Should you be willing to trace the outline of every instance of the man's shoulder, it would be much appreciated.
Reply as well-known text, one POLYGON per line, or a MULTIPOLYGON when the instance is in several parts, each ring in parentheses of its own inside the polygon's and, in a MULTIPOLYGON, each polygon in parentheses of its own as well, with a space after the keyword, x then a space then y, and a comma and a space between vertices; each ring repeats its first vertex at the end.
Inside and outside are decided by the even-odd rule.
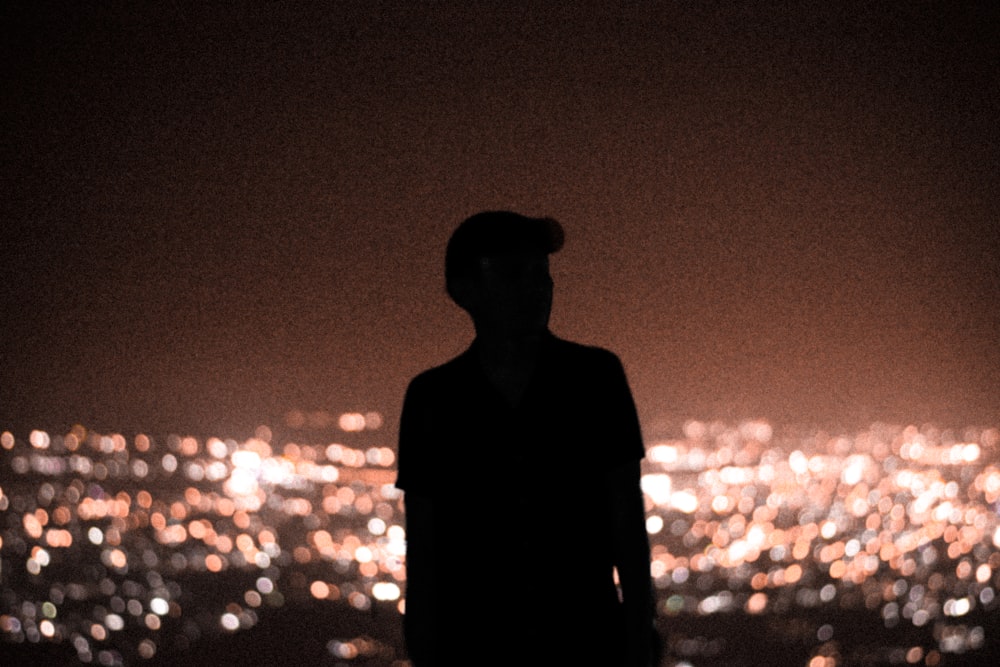
POLYGON ((438 386, 452 382, 465 376, 469 373, 468 350, 450 360, 421 372, 412 379, 410 383, 411 389, 438 386))
POLYGON ((621 365, 620 359, 614 352, 601 347, 570 341, 552 336, 551 343, 552 355, 561 361, 575 365, 595 365, 615 367, 621 365))

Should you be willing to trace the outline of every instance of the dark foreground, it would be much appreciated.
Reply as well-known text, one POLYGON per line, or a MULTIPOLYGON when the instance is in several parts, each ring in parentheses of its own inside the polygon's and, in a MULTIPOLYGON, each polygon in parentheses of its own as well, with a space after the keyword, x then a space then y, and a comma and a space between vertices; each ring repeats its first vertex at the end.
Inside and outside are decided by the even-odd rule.
MULTIPOLYGON (((980 649, 956 653, 928 653, 913 647, 935 645, 942 629, 905 627, 887 631, 876 615, 836 613, 834 617, 819 612, 808 614, 754 616, 740 613, 718 614, 712 616, 682 615, 658 620, 664 649, 662 667, 706 667, 837 666, 930 665, 983 667, 1000 665, 1000 616, 994 613, 966 620, 984 629, 984 642, 980 649), (826 642, 817 638, 817 631, 828 623, 837 629, 826 642)), ((317 601, 263 611, 257 624, 248 630, 203 637, 187 644, 165 646, 152 658, 126 657, 125 664, 158 667, 181 665, 192 667, 215 667, 257 665, 276 667, 330 666, 405 667, 406 661, 398 614, 389 606, 359 612, 340 602, 317 601)), ((33 644, 0 643, 0 665, 82 665, 69 642, 33 644)), ((530 655, 526 655, 522 664, 530 665, 530 655)), ((575 639, 570 631, 566 633, 567 641, 575 639)), ((477 664, 471 655, 469 665, 477 664)))

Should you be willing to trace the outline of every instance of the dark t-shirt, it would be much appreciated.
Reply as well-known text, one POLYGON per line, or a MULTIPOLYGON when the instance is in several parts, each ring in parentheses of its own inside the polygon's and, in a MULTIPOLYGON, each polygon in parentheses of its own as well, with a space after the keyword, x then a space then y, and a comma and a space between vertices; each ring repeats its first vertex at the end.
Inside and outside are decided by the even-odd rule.
MULTIPOLYGON (((415 378, 408 387, 401 419, 397 488, 432 501, 434 509, 434 563, 432 572, 408 571, 408 578, 432 577, 438 626, 476 635, 488 643, 502 637, 552 636, 552 621, 582 630, 608 631, 618 613, 618 597, 614 587, 609 472, 643 457, 644 449, 634 404, 620 360, 609 351, 563 341, 550 335, 544 340, 536 369, 520 403, 513 408, 487 378, 478 361, 475 345, 458 357, 415 378)), ((420 538, 410 535, 411 546, 420 538)))

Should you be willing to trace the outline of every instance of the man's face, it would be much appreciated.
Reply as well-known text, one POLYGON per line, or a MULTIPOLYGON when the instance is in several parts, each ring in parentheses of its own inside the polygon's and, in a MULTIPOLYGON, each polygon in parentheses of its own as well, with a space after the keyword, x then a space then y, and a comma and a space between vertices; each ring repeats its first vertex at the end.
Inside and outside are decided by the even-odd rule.
POLYGON ((494 332, 517 336, 540 334, 547 329, 552 305, 553 283, 549 272, 548 255, 531 249, 494 255, 480 259, 480 278, 475 311, 473 315, 479 327, 487 327, 494 332))

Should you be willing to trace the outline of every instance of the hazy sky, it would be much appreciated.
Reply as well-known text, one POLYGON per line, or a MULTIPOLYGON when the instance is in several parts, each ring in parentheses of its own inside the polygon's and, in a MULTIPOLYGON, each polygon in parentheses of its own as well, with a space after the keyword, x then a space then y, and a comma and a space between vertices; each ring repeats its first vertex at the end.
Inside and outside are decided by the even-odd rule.
POLYGON ((472 329, 442 289, 443 250, 450 232, 465 216, 490 207, 554 216, 566 227, 567 244, 552 262, 556 286, 553 331, 565 337, 608 347, 623 357, 647 432, 690 417, 864 424, 876 419, 957 426, 1000 423, 1000 149, 1000 15, 994 3, 627 3, 564 3, 277 3, 197 7, 189 3, 68 3, 47 11, 13 1, 1 9, 3 202, 0 256, 0 428, 63 430, 76 421, 100 430, 240 435, 293 409, 383 411, 390 441, 407 379, 465 349, 472 329))

